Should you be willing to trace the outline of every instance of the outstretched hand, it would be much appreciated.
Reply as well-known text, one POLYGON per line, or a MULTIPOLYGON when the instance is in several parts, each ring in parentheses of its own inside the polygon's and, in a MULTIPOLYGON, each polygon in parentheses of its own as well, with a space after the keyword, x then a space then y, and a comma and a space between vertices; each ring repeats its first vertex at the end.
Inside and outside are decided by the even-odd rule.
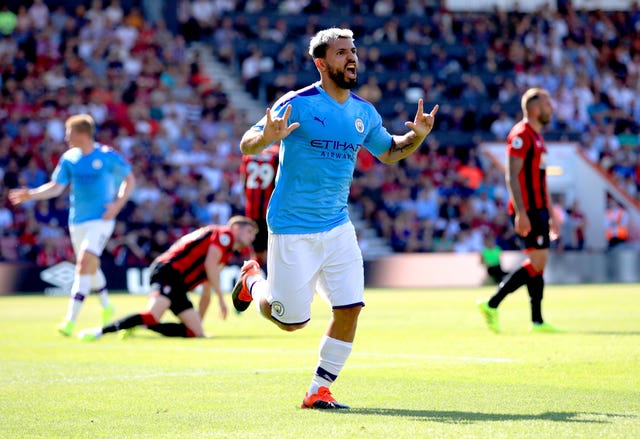
POLYGON ((266 109, 266 122, 263 129, 263 139, 270 144, 276 142, 285 138, 294 130, 300 126, 300 122, 295 122, 288 126, 288 120, 293 106, 288 105, 282 117, 273 118, 270 107, 266 109))
POLYGON ((13 205, 17 205, 24 202, 29 200, 29 193, 27 188, 17 188, 15 189, 11 189, 8 193, 8 197, 10 201, 13 205))
POLYGON ((435 121, 435 116, 438 111, 439 105, 437 104, 434 106, 430 113, 424 113, 423 106, 423 99, 419 99, 417 111, 413 122, 409 121, 405 122, 405 126, 409 128, 415 133, 417 137, 422 138, 426 137, 432 129, 435 121))

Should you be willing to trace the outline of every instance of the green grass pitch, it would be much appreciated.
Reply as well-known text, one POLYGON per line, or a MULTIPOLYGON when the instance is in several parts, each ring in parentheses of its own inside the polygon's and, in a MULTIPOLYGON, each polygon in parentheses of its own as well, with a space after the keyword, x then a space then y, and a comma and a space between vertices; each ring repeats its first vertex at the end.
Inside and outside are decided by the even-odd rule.
MULTIPOLYGON (((93 344, 59 336, 54 327, 65 314, 67 299, 39 296, 0 297, 0 438, 309 438, 313 437, 376 438, 640 438, 640 287, 636 285, 547 286, 543 308, 546 320, 566 330, 563 334, 530 334, 527 290, 521 289, 507 298, 499 310, 504 334, 496 335, 488 331, 475 305, 476 299, 489 297, 493 289, 368 290, 352 355, 332 389, 337 399, 352 406, 350 411, 326 412, 298 408, 315 368, 318 343, 330 314, 323 300, 315 298, 312 321, 301 332, 285 333, 258 316, 254 306, 242 315, 231 314, 225 322, 217 318, 215 300, 205 322, 210 339, 169 339, 142 329, 126 341, 111 333, 93 344)), ((122 294, 111 295, 119 316, 143 309, 147 298, 122 294)), ((98 299, 87 298, 77 326, 83 328, 99 323, 98 299)))

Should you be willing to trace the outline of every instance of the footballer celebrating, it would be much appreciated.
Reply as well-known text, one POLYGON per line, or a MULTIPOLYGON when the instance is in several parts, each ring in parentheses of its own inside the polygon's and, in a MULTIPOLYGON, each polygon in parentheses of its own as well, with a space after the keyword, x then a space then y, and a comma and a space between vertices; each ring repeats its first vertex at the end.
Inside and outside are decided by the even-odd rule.
POLYGON ((254 261, 247 261, 241 270, 242 274, 232 293, 233 303, 237 310, 244 311, 254 299, 263 316, 285 331, 294 331, 305 327, 311 317, 311 304, 316 290, 332 308, 332 315, 319 347, 319 357, 313 377, 302 403, 302 408, 339 409, 349 407, 336 401, 330 390, 351 353, 359 314, 364 304, 364 281, 363 258, 357 242, 355 230, 348 216, 347 201, 358 152, 364 147, 384 163, 394 163, 408 156, 418 149, 433 127, 437 106, 429 113, 423 112, 423 100, 419 101, 414 120, 405 122, 408 132, 402 135, 390 135, 382 124, 382 118, 373 105, 351 92, 357 85, 358 58, 352 32, 348 29, 329 28, 318 32, 310 41, 309 52, 320 75, 319 81, 300 90, 288 92, 277 101, 272 109, 267 108, 265 116, 243 135, 240 145, 243 154, 256 155, 270 145, 281 142, 278 176, 267 214, 268 231, 268 275, 266 281, 261 275, 259 265, 254 261))

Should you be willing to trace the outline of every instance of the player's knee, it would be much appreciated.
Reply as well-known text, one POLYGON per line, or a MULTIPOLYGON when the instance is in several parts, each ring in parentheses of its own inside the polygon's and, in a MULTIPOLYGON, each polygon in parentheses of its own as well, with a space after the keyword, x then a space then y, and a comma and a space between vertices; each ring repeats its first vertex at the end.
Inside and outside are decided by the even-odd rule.
POLYGON ((357 305, 352 307, 344 308, 335 308, 333 311, 334 319, 347 322, 356 322, 362 309, 363 305, 357 305))
POLYGON ((278 322, 274 320, 279 328, 287 332, 293 332, 303 328, 306 326, 306 321, 305 323, 289 325, 290 324, 284 324, 280 322, 278 322))
POLYGON ((547 262, 547 255, 546 251, 539 251, 537 252, 533 252, 529 256, 529 260, 533 269, 540 274, 544 269, 547 262))
POLYGON ((96 256, 85 251, 78 260, 76 264, 76 270, 81 274, 95 274, 99 266, 99 261, 96 256))
POLYGON ((546 265, 546 259, 542 260, 533 260, 531 261, 531 265, 536 272, 538 273, 542 273, 546 265))
POLYGON ((266 299, 261 299, 258 303, 259 310, 261 315, 266 318, 269 319, 271 318, 271 306, 267 301, 266 299))

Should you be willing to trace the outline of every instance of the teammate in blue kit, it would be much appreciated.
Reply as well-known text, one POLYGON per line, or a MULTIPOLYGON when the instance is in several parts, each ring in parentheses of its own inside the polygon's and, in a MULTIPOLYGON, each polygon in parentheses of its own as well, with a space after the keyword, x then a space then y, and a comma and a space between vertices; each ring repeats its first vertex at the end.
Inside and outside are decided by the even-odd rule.
POLYGON ((394 163, 408 156, 418 148, 432 129, 438 105, 429 113, 423 113, 423 101, 419 101, 415 120, 404 123, 410 131, 402 135, 390 135, 382 125, 381 117, 372 104, 350 92, 357 84, 358 59, 351 30, 332 28, 318 32, 310 41, 309 52, 320 75, 320 81, 300 90, 290 92, 281 97, 259 122, 244 134, 240 144, 242 154, 257 154, 269 145, 281 141, 281 153, 276 185, 268 207, 268 279, 262 278, 257 261, 246 261, 241 270, 241 276, 231 295, 237 311, 244 311, 254 299, 262 315, 284 330, 291 331, 303 328, 311 318, 310 308, 315 290, 332 306, 333 315, 319 348, 319 358, 314 376, 302 404, 302 408, 336 409, 349 407, 336 401, 329 390, 351 353, 359 313, 363 306, 364 278, 362 255, 358 246, 355 230, 348 216, 347 201, 358 151, 365 147, 383 163, 394 163))
POLYGON ((59 332, 66 336, 70 336, 84 299, 92 291, 98 293, 103 308, 102 319, 104 324, 108 323, 114 315, 114 307, 109 301, 105 277, 100 267, 100 256, 114 229, 116 216, 124 206, 135 185, 135 180, 129 163, 118 153, 111 148, 94 141, 95 122, 89 114, 72 115, 65 123, 66 132, 65 139, 70 148, 63 154, 52 175, 51 181, 33 189, 21 188, 10 191, 9 196, 12 203, 17 204, 30 200, 43 200, 59 196, 70 185, 70 194, 69 230, 76 258, 76 271, 66 318, 58 328, 59 332))

